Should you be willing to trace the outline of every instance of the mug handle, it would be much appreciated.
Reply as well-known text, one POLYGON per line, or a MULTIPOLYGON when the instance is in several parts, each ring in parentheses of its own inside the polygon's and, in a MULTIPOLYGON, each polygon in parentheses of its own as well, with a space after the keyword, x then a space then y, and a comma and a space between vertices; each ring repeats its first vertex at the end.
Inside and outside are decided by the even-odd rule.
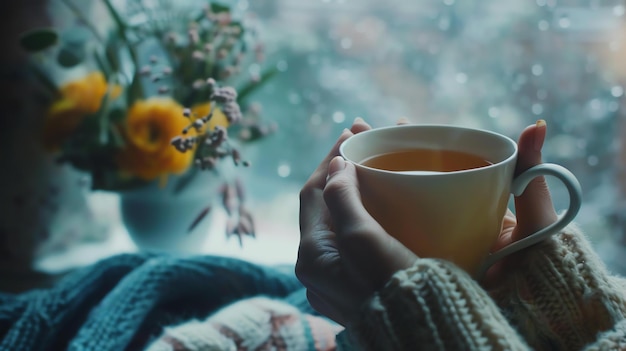
POLYGON ((569 208, 561 215, 557 221, 546 227, 524 238, 512 243, 488 256, 480 271, 479 276, 483 276, 486 271, 490 267, 496 262, 504 257, 538 243, 557 233, 571 222, 577 214, 582 204, 582 190, 580 184, 575 176, 567 169, 559 165, 549 163, 545 163, 533 167, 527 170, 516 177, 513 182, 511 188, 513 195, 518 196, 522 194, 533 179, 539 176, 548 175, 553 176, 561 180, 567 188, 569 195, 569 208))

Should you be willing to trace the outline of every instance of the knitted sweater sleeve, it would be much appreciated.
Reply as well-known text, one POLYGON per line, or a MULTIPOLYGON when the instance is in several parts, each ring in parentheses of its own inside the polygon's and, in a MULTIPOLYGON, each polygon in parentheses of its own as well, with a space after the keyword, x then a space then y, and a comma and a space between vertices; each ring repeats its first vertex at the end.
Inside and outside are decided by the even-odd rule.
POLYGON ((522 258, 522 267, 504 281, 499 289, 492 291, 492 297, 497 301, 505 316, 534 350, 626 350, 626 279, 609 274, 605 266, 577 226, 570 225, 566 230, 543 243, 529 250, 522 258))
POLYGON ((396 273, 384 288, 367 303, 356 323, 348 327, 349 336, 364 350, 488 350, 603 350, 626 349, 626 301, 624 280, 609 275, 578 229, 573 226, 544 243, 529 249, 523 255, 521 268, 514 270, 491 295, 463 271, 450 263, 435 259, 420 259, 410 268, 396 273))

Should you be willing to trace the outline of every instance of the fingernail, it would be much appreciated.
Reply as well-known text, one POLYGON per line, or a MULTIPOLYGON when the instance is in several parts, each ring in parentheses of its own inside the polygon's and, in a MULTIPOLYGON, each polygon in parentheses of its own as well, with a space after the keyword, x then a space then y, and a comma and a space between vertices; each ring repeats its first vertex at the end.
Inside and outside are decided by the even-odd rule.
POLYGON ((328 176, 331 177, 346 167, 346 163, 342 156, 336 156, 336 157, 332 159, 329 165, 329 167, 328 176))
POLYGON ((356 117, 353 122, 353 124, 361 123, 365 123, 364 119, 360 117, 356 117))
POLYGON ((536 129, 534 141, 534 147, 536 151, 541 151, 545 140, 546 131, 547 127, 546 121, 542 119, 541 119, 536 122, 536 129))

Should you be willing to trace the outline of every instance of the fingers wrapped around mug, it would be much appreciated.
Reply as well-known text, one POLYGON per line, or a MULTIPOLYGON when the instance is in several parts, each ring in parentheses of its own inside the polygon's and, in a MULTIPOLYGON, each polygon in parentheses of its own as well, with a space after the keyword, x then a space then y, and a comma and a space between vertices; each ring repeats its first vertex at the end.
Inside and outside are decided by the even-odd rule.
MULTIPOLYGON (((515 197, 515 204, 517 219, 517 225, 512 235, 512 241, 516 241, 525 237, 557 221, 558 217, 554 208, 548 186, 544 177, 536 177, 528 186, 522 195, 515 197)), ((534 125, 529 126, 521 133, 518 143, 519 156, 517 161, 515 173, 517 175, 532 167, 542 163, 542 149, 545 139, 547 130, 547 126, 545 120, 540 120, 534 125)))
POLYGON ((363 291, 362 287, 352 281, 342 265, 335 234, 332 229, 329 212, 323 198, 323 193, 328 175, 328 168, 331 160, 339 154, 339 147, 343 141, 355 134, 372 128, 361 119, 356 119, 350 130, 345 130, 331 149, 328 154, 313 173, 300 192, 300 227, 301 237, 296 266, 296 274, 302 283, 307 287, 312 304, 320 313, 324 314, 340 323, 344 324, 352 306, 350 302, 364 297, 359 295, 363 291))
POLYGON ((331 162, 329 168, 329 177, 324 192, 324 198, 330 214, 330 219, 336 235, 340 254, 348 269, 370 288, 372 292, 382 287, 393 274, 399 270, 410 267, 418 257, 388 234, 382 226, 368 213, 362 202, 355 166, 351 162, 347 162, 341 157, 335 157, 331 162))

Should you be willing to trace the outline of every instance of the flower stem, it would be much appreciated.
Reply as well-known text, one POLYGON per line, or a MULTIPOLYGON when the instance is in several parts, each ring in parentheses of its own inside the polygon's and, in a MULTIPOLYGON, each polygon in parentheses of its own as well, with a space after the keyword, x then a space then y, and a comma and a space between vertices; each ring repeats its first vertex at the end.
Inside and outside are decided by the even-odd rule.
POLYGON ((97 40, 101 43, 104 43, 104 40, 98 31, 92 23, 82 12, 76 5, 69 0, 61 0, 73 13, 92 33, 97 40))
POLYGON ((139 65, 138 59, 137 55, 128 38, 126 31, 127 27, 128 27, 116 9, 115 9, 110 0, 103 0, 109 12, 112 17, 118 28, 118 33, 120 37, 125 43, 129 51, 131 58, 136 69, 138 69, 139 65))

